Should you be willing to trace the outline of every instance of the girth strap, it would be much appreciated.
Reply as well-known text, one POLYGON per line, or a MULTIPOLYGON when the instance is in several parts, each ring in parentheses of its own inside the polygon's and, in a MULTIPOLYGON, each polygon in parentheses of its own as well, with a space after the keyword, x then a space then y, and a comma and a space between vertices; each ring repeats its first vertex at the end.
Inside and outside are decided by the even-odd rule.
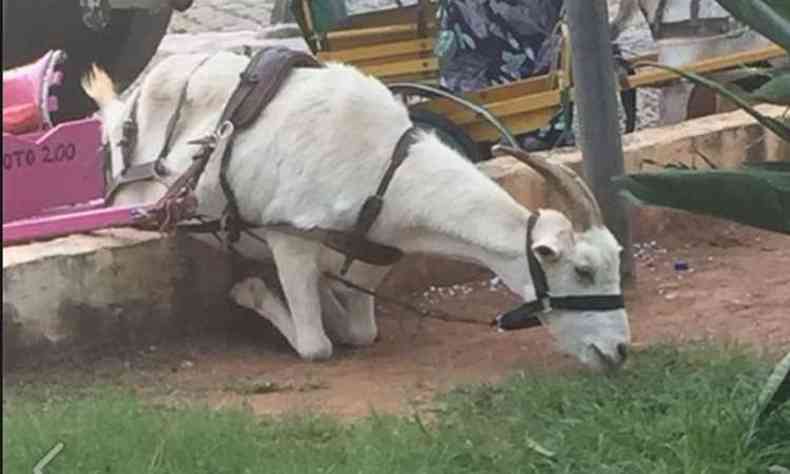
POLYGON ((381 212, 384 202, 383 197, 395 173, 408 155, 409 148, 415 143, 417 128, 413 125, 403 133, 396 144, 390 163, 374 195, 369 196, 364 203, 359 213, 355 224, 349 234, 337 234, 334 239, 330 239, 327 243, 329 247, 346 254, 346 258, 340 272, 341 275, 345 275, 353 262, 361 252, 367 242, 366 236, 381 212))

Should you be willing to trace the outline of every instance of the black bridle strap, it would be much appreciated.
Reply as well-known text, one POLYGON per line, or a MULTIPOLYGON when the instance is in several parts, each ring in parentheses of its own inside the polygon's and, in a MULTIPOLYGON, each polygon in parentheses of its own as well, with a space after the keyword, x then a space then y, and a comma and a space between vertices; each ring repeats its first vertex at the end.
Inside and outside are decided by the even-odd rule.
POLYGON ((164 143, 155 162, 159 163, 170 154, 173 141, 174 132, 180 118, 183 106, 186 101, 190 80, 201 66, 215 56, 212 54, 206 56, 194 65, 181 89, 175 109, 169 119, 166 127, 164 143))
POLYGON ((616 295, 586 295, 555 297, 550 297, 550 304, 552 309, 576 310, 585 311, 608 311, 620 309, 625 309, 624 298, 622 294, 616 295))
POLYGON ((533 241, 532 233, 541 214, 537 212, 530 215, 527 222, 526 239, 526 253, 528 266, 535 292, 536 299, 540 302, 549 296, 549 289, 546 275, 535 254, 532 249, 533 241))

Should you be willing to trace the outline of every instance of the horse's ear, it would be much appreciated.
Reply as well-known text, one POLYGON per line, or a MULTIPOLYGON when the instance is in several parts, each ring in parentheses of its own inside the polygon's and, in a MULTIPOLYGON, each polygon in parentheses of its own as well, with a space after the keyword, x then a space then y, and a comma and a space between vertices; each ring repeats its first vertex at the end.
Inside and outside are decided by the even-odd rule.
POLYGON ((115 85, 105 70, 93 63, 90 71, 86 72, 81 79, 81 84, 86 94, 94 100, 100 108, 104 108, 117 99, 117 95, 115 91, 115 85))

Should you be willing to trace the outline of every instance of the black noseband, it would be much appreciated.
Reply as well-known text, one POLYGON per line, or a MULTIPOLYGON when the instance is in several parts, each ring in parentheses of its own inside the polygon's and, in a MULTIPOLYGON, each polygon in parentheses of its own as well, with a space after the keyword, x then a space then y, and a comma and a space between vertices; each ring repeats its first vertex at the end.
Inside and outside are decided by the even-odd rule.
POLYGON ((537 314, 555 309, 581 311, 608 311, 624 309, 624 299, 622 294, 610 295, 586 295, 555 297, 550 296, 546 274, 532 249, 533 238, 532 234, 540 214, 538 212, 528 217, 526 237, 526 254, 529 269, 535 291, 536 299, 525 303, 514 309, 498 316, 491 324, 503 330, 525 329, 539 326, 542 324, 537 314))

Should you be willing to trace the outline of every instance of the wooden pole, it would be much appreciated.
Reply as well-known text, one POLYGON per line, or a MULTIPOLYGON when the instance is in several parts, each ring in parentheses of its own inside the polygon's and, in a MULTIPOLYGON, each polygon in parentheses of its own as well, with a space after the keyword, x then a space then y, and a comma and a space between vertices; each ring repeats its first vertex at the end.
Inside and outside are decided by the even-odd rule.
POLYGON ((616 192, 610 178, 624 173, 624 162, 619 122, 616 82, 609 30, 607 0, 566 0, 567 19, 570 36, 574 90, 574 98, 579 116, 579 135, 577 139, 583 155, 585 176, 602 209, 605 223, 613 233, 624 248, 621 268, 624 283, 633 283, 635 276, 629 223, 625 202, 616 192))

